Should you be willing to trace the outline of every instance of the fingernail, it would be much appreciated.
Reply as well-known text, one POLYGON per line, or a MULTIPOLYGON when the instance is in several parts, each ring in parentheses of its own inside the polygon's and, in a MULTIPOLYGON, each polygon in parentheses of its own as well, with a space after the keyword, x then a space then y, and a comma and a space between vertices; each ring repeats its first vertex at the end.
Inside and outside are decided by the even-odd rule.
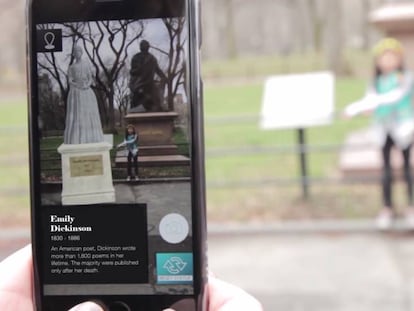
POLYGON ((69 310, 70 311, 104 311, 100 306, 92 302, 86 302, 81 304, 80 304, 69 310))

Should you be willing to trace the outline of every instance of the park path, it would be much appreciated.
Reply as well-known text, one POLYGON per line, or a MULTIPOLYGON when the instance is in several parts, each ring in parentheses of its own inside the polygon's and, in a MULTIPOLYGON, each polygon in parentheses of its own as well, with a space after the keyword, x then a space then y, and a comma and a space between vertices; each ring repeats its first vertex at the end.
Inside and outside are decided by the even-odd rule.
POLYGON ((351 234, 338 233, 324 234, 276 234, 264 233, 232 235, 220 234, 210 236, 209 243, 210 268, 221 278, 228 280, 244 288, 255 295, 263 303, 265 310, 314 311, 405 311, 414 310, 414 244, 411 236, 402 233, 390 234, 355 233, 351 234))
MULTIPOLYGON (((209 257, 210 269, 219 277, 241 286, 253 294, 263 303, 265 310, 314 311, 409 311, 414 310, 414 243, 412 235, 400 232, 384 234, 361 230, 343 232, 330 230, 319 232, 279 231, 241 230, 220 230, 220 226, 213 226, 209 236, 209 257)), ((27 228, 13 230, 0 230, 0 259, 29 242, 29 232, 27 228)))

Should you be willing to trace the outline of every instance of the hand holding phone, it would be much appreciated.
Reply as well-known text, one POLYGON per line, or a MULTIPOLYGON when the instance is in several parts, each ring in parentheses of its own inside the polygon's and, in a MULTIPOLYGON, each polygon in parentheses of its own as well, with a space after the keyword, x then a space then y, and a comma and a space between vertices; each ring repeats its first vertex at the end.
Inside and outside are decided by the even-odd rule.
POLYGON ((110 311, 125 310, 160 311, 175 305, 181 306, 175 311, 202 311, 205 305, 206 262, 205 243, 206 235, 201 80, 199 70, 199 5, 197 0, 122 0, 118 1, 88 0, 30 0, 28 10, 28 70, 29 80, 31 197, 34 268, 34 285, 36 310, 66 311, 84 301, 98 301, 110 311), (186 117, 189 121, 182 124, 176 120, 186 117), (116 150, 125 144, 127 150, 116 150))
MULTIPOLYGON (((32 259, 30 246, 27 247, 15 253, 1 263, 0 261, 0 309, 4 311, 29 311, 33 310, 33 305, 31 288, 32 270, 31 272, 32 259)), ((242 310, 257 311, 261 311, 262 307, 257 300, 241 289, 210 276, 208 287, 208 293, 210 302, 208 311, 220 311, 225 308, 229 311, 238 311, 242 310)), ((72 308, 70 311, 105 311, 102 307, 93 302, 86 302, 72 308)))

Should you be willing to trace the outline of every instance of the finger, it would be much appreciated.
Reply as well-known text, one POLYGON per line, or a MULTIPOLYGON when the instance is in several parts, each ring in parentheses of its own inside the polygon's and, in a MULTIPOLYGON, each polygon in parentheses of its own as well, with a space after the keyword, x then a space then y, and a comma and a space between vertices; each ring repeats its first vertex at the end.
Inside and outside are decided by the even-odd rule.
POLYGON ((209 311, 222 311, 241 310, 258 311, 262 311, 262 307, 260 303, 252 296, 243 290, 235 286, 217 279, 215 278, 209 278, 208 290, 209 294, 209 311))
POLYGON ((91 302, 87 302, 80 304, 70 309, 69 311, 104 311, 102 307, 95 303, 91 302))
POLYGON ((24 248, 18 251, 4 260, 0 264, 0 289, 5 288, 9 290, 15 290, 20 292, 31 293, 32 273, 32 259, 31 246, 29 245, 24 248))
POLYGON ((32 295, 32 258, 31 249, 30 245, 10 256, 0 263, 0 310, 5 311, 28 311, 33 310, 32 295))
POLYGON ((247 299, 249 300, 239 297, 228 301, 224 304, 219 307, 219 309, 214 309, 210 307, 209 311, 231 311, 240 310, 259 311, 263 311, 262 307, 259 302, 252 297, 250 297, 254 299, 247 299))

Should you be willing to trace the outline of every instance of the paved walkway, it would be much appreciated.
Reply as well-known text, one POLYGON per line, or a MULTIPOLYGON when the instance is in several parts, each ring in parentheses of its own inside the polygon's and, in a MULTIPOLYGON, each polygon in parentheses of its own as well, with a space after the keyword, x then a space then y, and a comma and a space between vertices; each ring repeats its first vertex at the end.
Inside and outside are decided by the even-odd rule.
MULTIPOLYGON (((115 185, 116 203, 128 204, 143 203, 147 203, 147 213, 148 219, 149 235, 156 235, 158 230, 155 230, 160 222, 163 216, 169 213, 178 213, 185 217, 191 226, 191 186, 189 182, 166 182, 164 183, 147 184, 135 183, 120 183, 115 185)), ((46 193, 42 199, 44 204, 48 205, 60 204, 61 200, 61 192, 46 193)))
MULTIPOLYGON (((333 230, 326 225, 324 230, 291 231, 273 230, 269 227, 264 231, 247 228, 241 233, 236 230, 220 229, 217 225, 212 227, 209 239, 209 257, 211 270, 219 277, 234 283, 246 289, 261 300, 266 310, 313 311, 414 311, 414 236, 401 231, 385 234, 367 230, 333 230)), ((24 244, 28 239, 28 231, 24 229, 11 232, 0 231, 0 257, 24 244)), ((342 226, 348 229, 352 226, 342 226)))
POLYGON ((269 233, 263 234, 256 233, 247 235, 211 235, 209 242, 210 269, 220 277, 230 281, 246 289, 261 300, 266 310, 313 311, 371 311, 403 311, 414 310, 414 242, 411 236, 402 234, 385 235, 381 234, 301 234, 277 235, 269 233))

